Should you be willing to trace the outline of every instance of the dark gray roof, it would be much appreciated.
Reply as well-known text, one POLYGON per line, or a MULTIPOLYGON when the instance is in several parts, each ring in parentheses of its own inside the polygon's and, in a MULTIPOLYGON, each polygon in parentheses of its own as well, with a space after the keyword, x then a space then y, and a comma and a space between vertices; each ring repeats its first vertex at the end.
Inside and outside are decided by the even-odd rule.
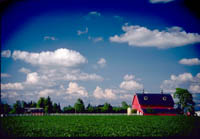
POLYGON ((142 105, 153 106, 169 106, 173 107, 174 106, 174 102, 172 96, 169 94, 138 94, 137 92, 136 96, 137 95, 139 103, 142 105))

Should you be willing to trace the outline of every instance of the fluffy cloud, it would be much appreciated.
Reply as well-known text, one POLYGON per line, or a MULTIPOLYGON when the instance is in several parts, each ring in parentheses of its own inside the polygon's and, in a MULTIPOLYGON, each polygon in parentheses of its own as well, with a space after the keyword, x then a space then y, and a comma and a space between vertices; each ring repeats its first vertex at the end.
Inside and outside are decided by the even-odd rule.
POLYGON ((55 92, 53 89, 47 89, 40 91, 39 94, 40 97, 45 97, 49 96, 55 92))
POLYGON ((126 26, 122 26, 122 30, 126 33, 119 35, 121 36, 115 35, 109 38, 111 42, 123 43, 127 43, 131 46, 138 47, 156 47, 161 49, 177 47, 200 42, 200 35, 197 33, 188 33, 181 28, 179 27, 175 27, 169 28, 165 30, 161 31, 157 30, 158 29, 152 30, 148 29, 148 28, 135 25, 136 26, 130 25, 132 26, 124 25, 126 26))
POLYGON ((53 40, 53 41, 57 39, 53 36, 44 36, 44 40, 53 40))
POLYGON ((79 75, 77 74, 72 75, 68 74, 67 73, 64 77, 65 80, 69 80, 78 81, 76 80, 86 81, 90 80, 103 81, 103 77, 100 76, 96 74, 81 73, 79 75))
POLYGON ((134 90, 132 91, 142 90, 143 89, 143 85, 133 80, 129 80, 131 81, 124 81, 120 84, 120 88, 127 90, 134 90))
POLYGON ((97 62, 98 65, 102 68, 106 66, 106 60, 104 58, 100 58, 97 62))
POLYGON ((88 36, 88 39, 91 40, 96 43, 97 42, 103 41, 103 37, 94 37, 88 36))
POLYGON ((115 92, 114 94, 112 89, 105 89, 103 92, 103 89, 98 86, 97 86, 93 93, 94 97, 98 99, 116 99, 116 97, 115 92))
POLYGON ((94 80, 99 81, 103 81, 103 77, 102 77, 98 75, 93 73, 94 74, 83 73, 79 73, 81 74, 74 74, 70 75, 72 74, 67 74, 64 76, 64 80, 68 80, 75 81, 79 80, 83 81, 94 80))
POLYGON ((166 3, 174 1, 175 0, 149 0, 149 2, 154 4, 157 3, 166 3))
POLYGON ((196 65, 200 65, 200 60, 198 58, 194 58, 188 59, 184 58, 180 60, 179 63, 185 65, 191 66, 196 65))
POLYGON ((50 69, 48 68, 44 68, 40 69, 39 73, 47 78, 45 79, 51 79, 53 81, 90 81, 88 80, 97 81, 102 81, 105 79, 99 75, 98 75, 94 73, 89 74, 89 73, 82 72, 81 70, 77 69, 72 69, 74 70, 63 68, 50 69))
POLYGON ((61 48, 54 51, 53 52, 49 51, 38 53, 31 53, 24 51, 14 51, 12 55, 12 57, 16 60, 22 60, 33 65, 46 66, 59 66, 70 67, 74 67, 76 66, 87 62, 87 59, 80 54, 80 53, 73 50, 70 50, 65 48, 61 48))
POLYGON ((193 92, 200 93, 200 85, 199 84, 197 85, 190 85, 189 90, 191 90, 193 92))
POLYGON ((166 92, 173 92, 171 93, 175 92, 175 89, 179 87, 181 88, 185 88, 192 92, 193 93, 198 93, 200 92, 199 90, 200 86, 199 82, 200 84, 200 74, 199 72, 196 76, 192 76, 192 74, 190 73, 185 73, 181 74, 177 75, 179 76, 173 75, 172 74, 169 80, 164 80, 161 85, 160 87, 166 92))
POLYGON ((134 75, 130 75, 126 74, 124 77, 124 80, 128 81, 131 80, 132 80, 136 77, 134 75))
POLYGON ((11 55, 11 51, 9 50, 3 50, 1 53, 1 57, 9 58, 11 55))
POLYGON ((1 84, 1 90, 23 90, 24 89, 24 85, 23 87, 22 83, 21 83, 15 82, 17 83, 13 83, 1 84))
POLYGON ((121 83, 119 87, 122 89, 124 89, 130 91, 130 90, 135 91, 142 90, 143 88, 143 84, 139 83, 133 79, 135 79, 135 76, 130 74, 131 75, 127 74, 123 77, 124 81, 122 82, 121 83))
POLYGON ((182 82, 191 81, 193 80, 193 77, 191 73, 184 73, 177 76, 173 75, 171 75, 171 80, 174 81, 182 82))
POLYGON ((35 84, 39 82, 39 78, 41 77, 39 77, 37 72, 32 72, 34 73, 29 73, 27 74, 26 83, 31 84, 35 84))
POLYGON ((101 13, 100 13, 96 11, 92 11, 88 13, 88 15, 101 16, 101 13))
POLYGON ((1 96, 3 100, 4 99, 8 98, 9 99, 18 97, 20 95, 16 92, 1 92, 1 96))
POLYGON ((12 76, 10 75, 5 73, 1 73, 1 78, 7 78, 12 76))
POLYGON ((77 35, 87 34, 88 33, 88 29, 87 26, 85 31, 78 30, 77 32, 77 35))
POLYGON ((18 71, 26 74, 27 74, 31 72, 30 69, 28 69, 23 67, 18 71))
POLYGON ((68 86, 66 94, 67 93, 68 94, 81 96, 86 97, 88 97, 88 93, 84 87, 80 86, 75 82, 70 82, 68 86))

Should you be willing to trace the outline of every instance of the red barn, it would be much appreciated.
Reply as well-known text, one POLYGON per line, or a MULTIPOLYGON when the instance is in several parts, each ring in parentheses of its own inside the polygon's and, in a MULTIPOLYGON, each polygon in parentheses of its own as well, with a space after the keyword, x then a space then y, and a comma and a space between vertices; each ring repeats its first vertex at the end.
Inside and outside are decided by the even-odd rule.
POLYGON ((132 105, 132 109, 136 109, 137 110, 137 114, 142 115, 168 115, 173 116, 171 115, 176 115, 176 112, 174 108, 174 102, 172 96, 169 94, 146 94, 142 93, 144 94, 135 94, 133 98, 132 105))

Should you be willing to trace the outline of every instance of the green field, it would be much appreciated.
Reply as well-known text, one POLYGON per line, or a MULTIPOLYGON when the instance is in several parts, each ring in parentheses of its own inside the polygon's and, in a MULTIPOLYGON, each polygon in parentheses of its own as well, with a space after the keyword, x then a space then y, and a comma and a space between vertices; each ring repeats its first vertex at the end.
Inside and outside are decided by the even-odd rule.
POLYGON ((111 116, 84 116, 73 115, 69 116, 27 116, 15 117, 5 117, 1 118, 1 133, 5 136, 16 136, 35 137, 39 136, 52 137, 61 137, 68 136, 66 137, 81 136, 200 136, 200 117, 173 116, 115 116, 117 115, 111 116))

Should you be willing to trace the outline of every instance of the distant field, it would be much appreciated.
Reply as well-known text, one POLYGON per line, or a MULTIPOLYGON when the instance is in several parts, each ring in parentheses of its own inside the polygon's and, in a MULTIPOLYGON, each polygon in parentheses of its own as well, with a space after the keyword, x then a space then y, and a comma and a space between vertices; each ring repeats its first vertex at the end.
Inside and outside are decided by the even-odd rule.
POLYGON ((200 117, 173 116, 112 116, 75 116, 69 115, 71 116, 32 116, 6 117, 0 118, 1 124, 1 133, 5 136, 16 136, 35 137, 39 136, 52 137, 62 137, 67 136, 65 137, 90 136, 200 136, 200 117))

